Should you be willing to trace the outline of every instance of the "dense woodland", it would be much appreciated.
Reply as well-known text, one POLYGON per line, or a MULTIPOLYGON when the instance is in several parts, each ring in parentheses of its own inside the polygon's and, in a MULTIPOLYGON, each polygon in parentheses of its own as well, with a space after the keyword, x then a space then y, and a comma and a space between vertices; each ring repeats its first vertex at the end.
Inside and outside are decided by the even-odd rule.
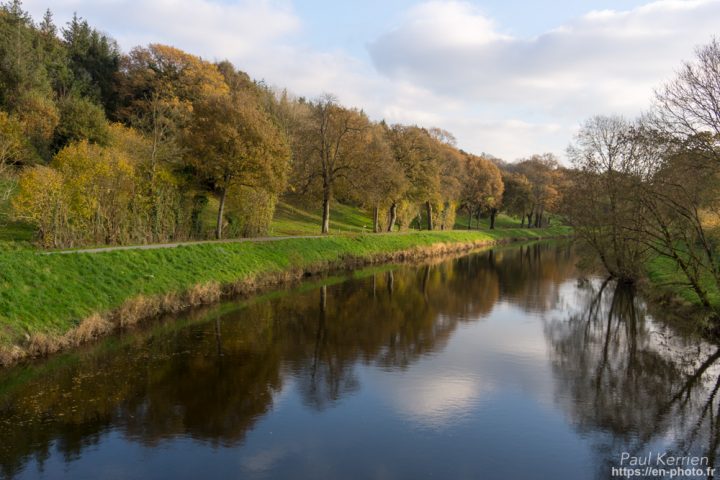
POLYGON ((481 216, 493 227, 499 211, 516 218, 519 227, 540 228, 556 218, 572 225, 609 274, 628 283, 640 278, 649 259, 662 257, 673 267, 678 283, 690 288, 703 306, 720 312, 720 266, 718 242, 720 219, 720 45, 716 39, 697 50, 695 59, 681 66, 674 80, 656 91, 654 108, 635 121, 616 116, 594 116, 583 125, 567 152, 572 166, 564 168, 552 154, 541 154, 509 163, 487 154, 473 154, 457 148, 453 135, 443 129, 372 121, 361 109, 343 106, 330 93, 310 100, 255 80, 227 61, 210 62, 171 46, 153 44, 122 52, 114 40, 76 15, 66 26, 55 26, 50 10, 38 22, 27 14, 18 0, 0 6, 0 201, 10 204, 9 219, 34 225, 38 245, 50 248, 111 244, 135 244, 193 239, 257 236, 267 233, 278 199, 288 198, 323 211, 318 231, 328 234, 333 208, 339 202, 364 209, 374 219, 373 232, 410 229, 453 229, 460 215, 466 228, 479 228, 481 216))
POLYGON ((11 203, 11 219, 35 225, 38 243, 46 247, 144 243, 214 237, 258 236, 266 233, 278 199, 285 196, 323 210, 320 232, 328 234, 334 202, 360 206, 372 216, 374 232, 411 229, 452 229, 457 213, 467 219, 468 229, 482 217, 488 218, 491 226, 500 210, 521 219, 526 227, 542 227, 559 204, 562 171, 553 155, 539 155, 512 165, 487 155, 474 155, 458 149, 452 134, 441 129, 371 121, 361 109, 344 107, 330 94, 309 100, 255 80, 226 61, 212 63, 170 46, 154 44, 122 52, 114 40, 76 15, 66 26, 55 26, 50 10, 38 23, 14 0, 0 8, 0 195, 11 203), (214 229, 207 228, 206 218, 214 218, 214 229))

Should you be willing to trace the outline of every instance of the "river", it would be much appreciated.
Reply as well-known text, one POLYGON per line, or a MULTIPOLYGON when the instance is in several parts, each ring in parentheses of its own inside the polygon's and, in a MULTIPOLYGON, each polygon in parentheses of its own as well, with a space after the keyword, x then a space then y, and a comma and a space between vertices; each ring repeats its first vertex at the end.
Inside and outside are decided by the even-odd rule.
MULTIPOLYGON (((419 264, 381 267, 309 281, 250 299, 239 299, 159 320, 76 351, 0 372, 0 475, 10 478, 170 478, 493 479, 610 479, 615 469, 646 459, 655 468, 672 456, 698 461, 701 468, 715 467, 719 436, 720 349, 676 327, 627 288, 580 272, 572 245, 551 242, 501 248, 419 264)), ((705 478, 687 470, 674 478, 705 478)), ((662 471, 639 478, 663 478, 662 471)))

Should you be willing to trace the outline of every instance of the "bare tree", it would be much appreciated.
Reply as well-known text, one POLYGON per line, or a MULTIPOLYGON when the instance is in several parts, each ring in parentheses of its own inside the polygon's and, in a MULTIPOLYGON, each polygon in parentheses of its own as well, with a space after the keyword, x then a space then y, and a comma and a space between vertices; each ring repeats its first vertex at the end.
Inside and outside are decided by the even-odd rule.
POLYGON ((632 281, 637 275, 646 247, 640 239, 638 207, 635 199, 639 181, 643 179, 643 165, 639 160, 635 144, 630 137, 631 124, 621 117, 596 116, 588 120, 578 133, 574 142, 568 149, 568 155, 575 169, 574 176, 565 206, 567 217, 580 237, 596 252, 607 271, 613 276, 625 281, 632 281))
POLYGON ((714 281, 715 288, 720 288, 720 263, 717 256, 716 237, 713 226, 720 220, 718 200, 718 177, 720 173, 720 164, 709 162, 703 152, 694 148, 695 142, 678 142, 655 130, 642 129, 636 132, 634 140, 638 147, 638 151, 650 174, 642 184, 642 191, 638 192, 637 199, 643 207, 638 210, 643 219, 639 224, 646 245, 656 254, 671 260, 685 277, 685 281, 676 282, 686 285, 692 289, 706 308, 712 309, 707 287, 714 281))
POLYGON ((686 62, 673 80, 656 92, 656 104, 657 118, 663 130, 678 136, 690 139, 696 144, 695 149, 702 152, 716 162, 720 162, 720 104, 720 42, 715 37, 710 43, 697 49, 694 61, 686 62))

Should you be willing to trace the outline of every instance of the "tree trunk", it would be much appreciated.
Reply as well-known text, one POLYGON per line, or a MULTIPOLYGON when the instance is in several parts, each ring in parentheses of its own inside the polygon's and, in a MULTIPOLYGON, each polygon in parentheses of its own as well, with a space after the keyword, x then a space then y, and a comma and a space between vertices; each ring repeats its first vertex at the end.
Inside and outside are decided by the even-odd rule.
POLYGON ((525 224, 525 217, 524 213, 522 214, 521 215, 521 223, 520 228, 523 228, 525 224))
POLYGON ((540 211, 536 213, 535 223, 535 227, 537 228, 541 228, 542 224, 543 210, 541 209, 540 211))
POLYGON ((388 226, 387 230, 388 232, 392 232, 394 228, 397 217, 397 204, 393 203, 390 208, 390 217, 388 226))
POLYGON ((374 218, 373 232, 375 233, 379 233, 380 231, 379 218, 379 207, 375 205, 374 211, 374 215, 373 220, 374 218))
POLYGON ((218 212, 216 230, 216 237, 218 240, 222 238, 223 223, 224 209, 226 198, 227 188, 223 188, 220 195, 218 212))
POLYGON ((427 222, 427 226, 428 230, 432 231, 434 228, 432 216, 432 205, 430 201, 426 201, 427 222))
POLYGON ((323 191, 323 204, 322 221, 322 225, 321 234, 329 234, 330 209, 330 193, 329 188, 325 187, 323 191))
POLYGON ((494 229, 495 227, 495 221, 498 210, 494 208, 490 210, 490 229, 494 229))
POLYGON ((532 228, 532 223, 533 213, 531 212, 527 214, 527 228, 532 228))
POLYGON ((472 209, 468 208, 468 225, 467 229, 469 230, 471 229, 472 217, 472 209))

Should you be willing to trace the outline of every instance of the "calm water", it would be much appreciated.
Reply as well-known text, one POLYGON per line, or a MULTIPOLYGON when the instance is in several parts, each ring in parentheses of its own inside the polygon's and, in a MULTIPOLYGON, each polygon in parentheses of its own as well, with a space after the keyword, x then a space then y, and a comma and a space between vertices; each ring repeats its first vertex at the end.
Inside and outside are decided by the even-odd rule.
POLYGON ((704 456, 714 466, 719 436, 717 391, 720 387, 720 351, 714 346, 683 335, 649 314, 646 306, 627 289, 578 274, 574 252, 567 244, 538 244, 496 250, 427 264, 357 272, 354 278, 330 278, 248 301, 231 302, 163 321, 45 363, 0 372, 0 475, 21 478, 341 478, 414 479, 418 478, 551 479, 609 478, 623 451, 635 456, 652 452, 704 456))

